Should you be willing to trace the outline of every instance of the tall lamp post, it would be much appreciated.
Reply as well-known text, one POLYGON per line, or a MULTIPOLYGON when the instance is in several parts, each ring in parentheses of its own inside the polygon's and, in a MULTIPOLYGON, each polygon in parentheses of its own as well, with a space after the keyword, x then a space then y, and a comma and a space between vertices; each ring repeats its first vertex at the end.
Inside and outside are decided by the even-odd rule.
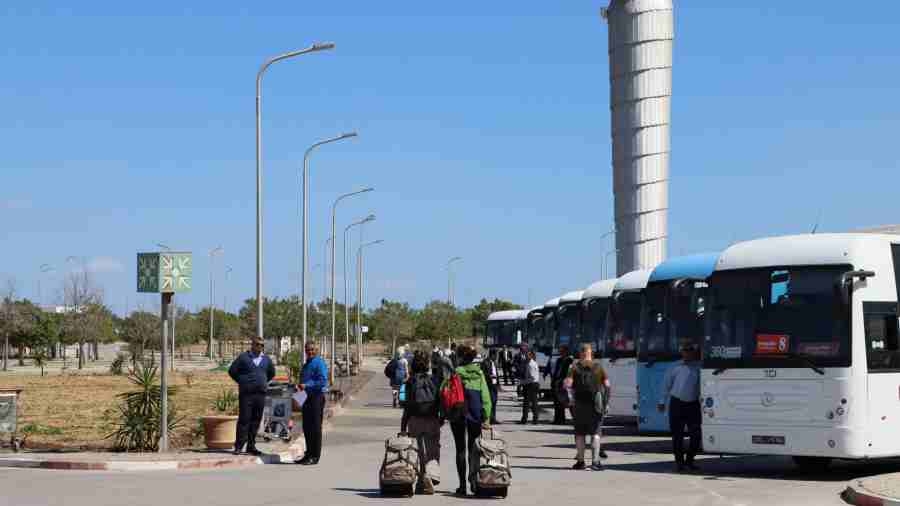
POLYGON ((369 242, 359 245, 357 253, 357 309, 356 327, 357 333, 357 360, 362 368, 363 353, 362 352, 363 340, 361 322, 361 307, 363 303, 362 296, 363 298, 363 266, 362 253, 364 248, 374 245, 384 243, 381 239, 369 242))
POLYGON ((256 81, 256 198, 257 202, 256 217, 256 290, 257 312, 257 338, 264 339, 264 303, 262 294, 263 272, 263 263, 262 174, 262 143, 261 120, 261 101, 262 79, 267 69, 273 64, 277 62, 309 53, 332 49, 336 46, 332 43, 316 43, 306 48, 286 53, 267 59, 257 72, 256 81))
POLYGON ((368 222, 374 221, 376 218, 374 214, 369 214, 367 217, 352 223, 345 227, 344 232, 343 252, 344 252, 343 266, 345 314, 345 352, 348 363, 348 376, 350 369, 350 350, 349 305, 349 280, 347 274, 347 252, 348 238, 347 234, 352 227, 361 225, 368 222))
POLYGON ((214 266, 214 260, 215 256, 223 251, 223 247, 220 246, 213 249, 209 252, 210 261, 209 274, 210 300, 209 315, 209 331, 207 356, 209 359, 213 359, 213 350, 214 316, 215 312, 214 291, 214 278, 213 274, 214 266))
POLYGON ((617 249, 613 249, 605 253, 604 257, 602 277, 605 279, 608 278, 609 272, 607 265, 609 256, 617 253, 621 250, 617 249))
MULTIPOLYGON (((336 323, 335 278, 335 244, 334 240, 336 236, 336 213, 337 205, 343 200, 349 197, 373 191, 375 188, 368 187, 363 189, 338 196, 335 200, 332 206, 331 227, 331 249, 330 253, 331 263, 331 284, 330 288, 331 298, 331 362, 330 366, 331 382, 333 385, 334 379, 336 348, 336 323)), ((344 244, 345 258, 345 278, 346 276, 346 231, 344 244)), ((348 361, 349 359, 349 350, 348 352, 348 361)))
POLYGON ((327 139, 319 141, 311 145, 306 151, 304 155, 302 174, 302 206, 303 210, 302 231, 302 257, 301 280, 301 302, 303 306, 302 313, 302 343, 304 351, 307 340, 307 318, 306 295, 306 283, 308 256, 308 196, 309 186, 308 182, 309 162, 310 155, 317 147, 357 136, 357 132, 349 132, 327 139))

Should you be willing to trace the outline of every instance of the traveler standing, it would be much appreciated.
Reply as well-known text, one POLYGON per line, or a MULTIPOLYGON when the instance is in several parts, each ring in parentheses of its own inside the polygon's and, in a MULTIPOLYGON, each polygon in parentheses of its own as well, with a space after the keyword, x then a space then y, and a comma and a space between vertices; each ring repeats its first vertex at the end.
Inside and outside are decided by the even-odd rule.
POLYGON ((460 365, 457 347, 456 343, 451 343, 449 352, 448 357, 454 369, 460 365))
POLYGON ((503 375, 503 385, 509 385, 512 379, 513 359, 512 353, 509 347, 505 346, 501 349, 499 360, 503 375))
POLYGON ((574 430, 576 446, 576 462, 572 469, 579 470, 586 469, 584 455, 589 439, 591 444, 592 454, 592 469, 597 471, 602 470, 601 458, 607 458, 600 446, 603 416, 605 412, 608 399, 609 385, 607 376, 601 365, 593 361, 592 346, 584 343, 581 348, 581 359, 572 365, 566 382, 566 387, 572 390, 574 402, 574 430))
POLYGON ((233 362, 228 370, 229 376, 239 385, 239 415, 235 439, 234 455, 241 454, 246 443, 246 453, 257 456, 263 454, 256 447, 256 437, 263 413, 268 382, 275 376, 275 368, 273 362, 263 353, 264 341, 258 338, 253 338, 251 342, 251 349, 242 353, 233 362))
MULTIPOLYGON (((481 434, 482 425, 487 423, 492 417, 490 395, 489 389, 480 365, 473 362, 477 354, 474 348, 462 344, 456 350, 461 365, 454 370, 462 383, 465 396, 465 410, 450 422, 456 453, 456 465, 460 485, 455 494, 462 496, 467 495, 467 463, 470 455, 475 451, 475 441, 481 434)), ((446 382, 453 380, 452 375, 441 387, 442 392, 446 387, 446 382)))
POLYGON ((560 345, 559 350, 560 356, 556 361, 552 373, 552 387, 554 406, 554 414, 553 425, 564 425, 566 422, 565 410, 569 405, 568 392, 564 385, 564 381, 569 375, 569 370, 573 360, 567 345, 560 345))
POLYGON ((328 390, 328 368, 326 362, 318 355, 319 351, 318 345, 312 342, 308 342, 305 347, 306 361, 301 372, 301 382, 298 386, 299 390, 306 392, 307 397, 302 407, 302 419, 306 450, 302 459, 296 462, 303 465, 317 465, 321 457, 322 441, 322 425, 326 400, 325 395, 328 390))
POLYGON ((416 493, 430 495, 434 494, 434 486, 440 482, 440 431, 442 422, 439 418, 439 403, 438 388, 440 384, 435 382, 435 378, 428 375, 429 363, 425 352, 418 351, 414 353, 411 365, 411 377, 406 384, 407 398, 404 408, 401 423, 401 432, 406 433, 417 440, 420 470, 416 493))
POLYGON ((690 470, 698 470, 694 460, 700 449, 701 441, 701 409, 699 399, 699 383, 700 369, 699 354, 695 345, 683 345, 681 349, 682 360, 665 374, 663 387, 657 408, 661 412, 665 412, 668 401, 670 431, 672 435, 672 444, 676 465, 676 472, 682 472, 686 468, 690 470), (684 450, 684 431, 686 425, 691 442, 686 457, 684 450))
POLYGON ((528 353, 529 349, 527 344, 523 343, 519 346, 519 351, 514 360, 515 377, 520 383, 525 376, 528 362, 528 353))
POLYGON ((533 351, 527 352, 527 362, 522 365, 524 375, 520 377, 523 390, 523 398, 522 417, 519 424, 526 424, 529 412, 533 413, 533 424, 537 425, 539 416, 538 399, 540 384, 539 368, 533 351))
POLYGON ((499 376, 495 358, 496 354, 496 349, 492 349, 483 359, 481 363, 481 368, 487 382, 492 406, 490 424, 499 424, 496 418, 499 381, 499 376))

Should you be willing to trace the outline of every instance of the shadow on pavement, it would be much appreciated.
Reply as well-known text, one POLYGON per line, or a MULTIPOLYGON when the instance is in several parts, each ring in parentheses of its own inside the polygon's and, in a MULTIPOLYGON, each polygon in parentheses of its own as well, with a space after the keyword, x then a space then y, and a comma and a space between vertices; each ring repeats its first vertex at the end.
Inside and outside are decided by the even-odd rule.
POLYGON ((382 496, 379 489, 371 489, 349 488, 336 488, 332 490, 343 492, 350 492, 355 494, 361 497, 372 498, 391 498, 391 496, 382 496))

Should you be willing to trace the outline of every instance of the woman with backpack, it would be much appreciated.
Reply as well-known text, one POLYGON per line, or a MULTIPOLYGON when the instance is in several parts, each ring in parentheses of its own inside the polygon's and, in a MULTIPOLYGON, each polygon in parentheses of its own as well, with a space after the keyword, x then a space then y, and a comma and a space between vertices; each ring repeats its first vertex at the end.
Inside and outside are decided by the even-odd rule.
POLYGON ((592 452, 592 462, 591 469, 597 471, 602 470, 601 458, 607 458, 600 446, 602 420, 605 413, 608 400, 609 382, 605 371, 601 365, 593 360, 592 346, 586 343, 581 346, 581 358, 570 367, 569 375, 565 382, 567 388, 571 390, 574 403, 574 428, 576 447, 576 462, 572 469, 581 470, 586 468, 584 457, 587 444, 590 439, 592 452))
POLYGON ((399 347, 396 351, 394 358, 386 365, 384 373, 388 377, 392 391, 393 407, 397 408, 399 404, 399 395, 401 386, 405 384, 409 379, 409 365, 404 355, 404 347, 399 347))
POLYGON ((462 496, 467 495, 467 464, 469 457, 475 450, 475 442, 481 434, 482 426, 487 426, 492 416, 492 405, 487 382, 479 364, 473 362, 477 355, 476 350, 468 345, 459 345, 456 350, 460 365, 456 368, 454 373, 441 386, 442 397, 446 397, 444 392, 454 390, 454 383, 460 382, 463 390, 463 401, 461 406, 456 406, 444 415, 450 420, 456 454, 456 465, 460 484, 455 494, 462 496))
POLYGON ((431 496, 434 492, 434 486, 440 482, 440 432, 443 421, 439 419, 439 409, 438 386, 429 374, 429 358, 423 351, 416 351, 411 362, 411 376, 406 385, 407 400, 405 404, 401 422, 401 433, 406 433, 417 440, 420 470, 416 493, 431 496))

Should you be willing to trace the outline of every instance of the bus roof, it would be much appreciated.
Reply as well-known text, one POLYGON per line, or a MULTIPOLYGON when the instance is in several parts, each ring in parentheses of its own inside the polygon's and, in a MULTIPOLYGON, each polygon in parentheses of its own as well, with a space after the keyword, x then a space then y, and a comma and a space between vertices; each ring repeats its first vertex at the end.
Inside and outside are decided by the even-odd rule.
POLYGON ((582 301, 584 290, 578 290, 576 291, 569 292, 560 297, 559 302, 561 304, 565 303, 578 302, 582 301))
POLYGON ((556 297, 556 298, 551 299, 546 302, 545 303, 543 307, 546 309, 554 308, 558 306, 560 301, 560 297, 556 297))
POLYGON ((679 279, 691 279, 700 280, 708 278, 714 270, 720 253, 700 253, 672 258, 665 261, 654 268, 648 282, 667 281, 679 279))
POLYGON ((652 270, 648 269, 630 271, 619 278, 618 279, 614 288, 614 292, 643 290, 646 287, 652 270))
POLYGON ((610 298, 616 285, 617 279, 605 279, 592 284, 583 292, 582 299, 603 298, 610 298))
POLYGON ((525 319, 529 311, 519 310, 505 310, 503 311, 494 312, 488 315, 487 321, 497 321, 520 320, 525 319))
POLYGON ((856 268, 865 269, 872 261, 873 256, 882 247, 898 241, 896 236, 876 234, 856 233, 832 233, 830 234, 813 234, 773 237, 747 241, 735 244, 723 251, 716 265, 716 271, 767 267, 853 264, 856 268))

